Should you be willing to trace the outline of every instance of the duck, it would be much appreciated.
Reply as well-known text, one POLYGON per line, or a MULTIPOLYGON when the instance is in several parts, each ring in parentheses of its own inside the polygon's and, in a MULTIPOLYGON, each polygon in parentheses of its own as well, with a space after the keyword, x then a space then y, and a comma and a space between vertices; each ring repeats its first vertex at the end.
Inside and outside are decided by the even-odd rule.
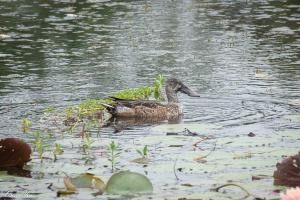
POLYGON ((186 94, 191 97, 200 97, 200 95, 193 91, 179 80, 175 78, 169 78, 166 82, 165 87, 165 91, 167 99, 167 103, 163 103, 153 100, 131 100, 118 98, 114 97, 110 97, 113 102, 109 105, 105 105, 106 109, 112 116, 114 118, 132 119, 133 118, 143 120, 147 119, 159 121, 164 120, 168 120, 175 119, 183 115, 183 110, 181 105, 179 101, 177 93, 180 92, 186 94))

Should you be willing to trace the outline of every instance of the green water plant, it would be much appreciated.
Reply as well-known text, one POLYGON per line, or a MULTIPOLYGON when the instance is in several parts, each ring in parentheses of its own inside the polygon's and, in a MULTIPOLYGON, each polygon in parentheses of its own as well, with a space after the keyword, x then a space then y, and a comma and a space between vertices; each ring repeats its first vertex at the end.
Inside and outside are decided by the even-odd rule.
POLYGON ((44 114, 53 113, 55 110, 55 108, 51 105, 49 106, 45 109, 44 110, 44 114))
POLYGON ((158 74, 156 77, 154 84, 153 90, 155 99, 159 101, 163 101, 164 99, 161 91, 162 87, 165 82, 165 79, 162 74, 158 74))
MULTIPOLYGON (((102 99, 95 99, 89 98, 85 100, 78 105, 67 107, 64 111, 66 119, 65 120, 65 124, 72 126, 77 125, 76 123, 85 118, 89 119, 98 119, 103 117, 103 112, 105 109, 105 104, 114 104, 113 100, 109 97, 102 99)), ((144 86, 136 88, 122 90, 108 96, 124 99, 135 100, 147 100, 151 98, 161 101, 164 100, 161 89, 165 81, 164 77, 160 74, 156 76, 156 77, 154 82, 152 86, 144 86)))
POLYGON ((108 157, 109 156, 108 160, 109 160, 111 164, 111 169, 113 173, 115 171, 115 167, 117 163, 116 159, 120 153, 119 151, 118 153, 118 146, 113 140, 108 146, 108 153, 109 151, 108 155, 109 153, 108 157))
POLYGON ((84 134, 83 141, 83 149, 85 153, 87 153, 91 150, 92 146, 92 144, 96 141, 92 139, 89 135, 90 134, 84 134))
POLYGON ((142 150, 137 149, 136 151, 139 153, 142 158, 147 158, 148 156, 148 147, 146 144, 142 150))
POLYGON ((39 158, 41 161, 42 163, 43 161, 43 156, 45 152, 46 146, 46 144, 44 142, 41 131, 38 130, 33 133, 34 140, 33 144, 34 143, 35 150, 37 151, 39 158))
POLYGON ((22 118, 21 122, 22 126, 22 132, 24 133, 28 133, 32 125, 31 119, 30 121, 28 118, 22 118))
POLYGON ((54 161, 58 160, 57 159, 57 155, 61 155, 65 152, 64 151, 61 145, 57 143, 55 143, 53 153, 54 157, 54 161))
POLYGON ((153 91, 153 88, 151 87, 140 87, 138 88, 122 90, 113 95, 112 96, 123 99, 138 100, 148 100, 151 95, 153 91))

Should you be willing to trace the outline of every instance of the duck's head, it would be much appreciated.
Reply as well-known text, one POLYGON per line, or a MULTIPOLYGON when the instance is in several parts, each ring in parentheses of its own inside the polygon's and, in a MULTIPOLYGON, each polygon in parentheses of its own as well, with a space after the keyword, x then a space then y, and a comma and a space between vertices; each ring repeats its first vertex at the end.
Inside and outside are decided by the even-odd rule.
POLYGON ((168 101, 169 102, 178 102, 177 92, 181 92, 188 95, 192 97, 199 97, 200 95, 190 89, 179 80, 175 78, 171 78, 166 81, 166 93, 168 101))

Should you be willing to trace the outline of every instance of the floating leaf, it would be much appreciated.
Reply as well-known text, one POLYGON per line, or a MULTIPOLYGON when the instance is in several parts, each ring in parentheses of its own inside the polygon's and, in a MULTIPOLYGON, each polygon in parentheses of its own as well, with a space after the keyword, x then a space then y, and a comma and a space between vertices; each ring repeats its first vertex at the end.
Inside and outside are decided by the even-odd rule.
POLYGON ((0 167, 7 167, 22 166, 27 162, 30 160, 31 148, 29 145, 22 140, 17 138, 6 138, 0 140, 0 167))
POLYGON ((292 187, 299 186, 300 186, 300 151, 297 155, 291 156, 285 159, 280 163, 277 163, 276 168, 277 166, 277 170, 274 172, 273 178, 274 176, 274 185, 283 185, 292 187))
POLYGON ((137 158, 131 161, 139 164, 141 164, 147 165, 148 164, 150 160, 149 159, 145 157, 140 157, 142 158, 137 158))
POLYGON ((153 191, 153 187, 152 184, 149 179, 145 176, 141 174, 134 172, 126 171, 122 171, 112 175, 108 181, 106 189, 109 194, 116 194, 137 193, 149 193, 153 191))
POLYGON ((72 192, 77 191, 77 190, 76 186, 74 186, 69 177, 64 177, 64 184, 67 190, 72 192))
POLYGON ((104 182, 98 177, 94 175, 89 173, 84 173, 86 174, 82 174, 74 178, 70 178, 66 177, 64 179, 65 188, 66 187, 68 191, 77 191, 79 187, 80 188, 91 188, 98 189, 100 192, 101 195, 104 192, 105 188, 106 187, 104 182))

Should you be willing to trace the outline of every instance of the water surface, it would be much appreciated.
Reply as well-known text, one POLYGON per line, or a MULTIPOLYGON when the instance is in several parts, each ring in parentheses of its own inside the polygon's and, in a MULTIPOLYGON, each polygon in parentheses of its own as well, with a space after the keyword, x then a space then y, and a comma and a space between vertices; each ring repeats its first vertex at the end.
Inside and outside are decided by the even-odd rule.
MULTIPOLYGON (((27 136, 21 133, 21 118, 26 117, 36 121, 40 118, 44 109, 52 105, 59 111, 67 106, 75 105, 87 98, 102 98, 118 90, 152 84, 156 74, 160 73, 167 77, 177 77, 201 94, 201 98, 191 98, 180 94, 180 99, 184 106, 184 122, 198 124, 215 124, 222 127, 217 133, 219 137, 228 137, 253 132, 264 135, 271 135, 275 131, 296 130, 300 128, 299 120, 287 120, 285 116, 298 116, 300 109, 300 65, 299 61, 300 41, 300 4, 294 0, 272 1, 195 1, 191 0, 179 1, 53 1, 49 2, 35 1, 16 1, 2 0, 0 7, 0 137, 21 137, 27 140, 27 136)), ((126 140, 140 136, 149 136, 151 126, 135 126, 122 131, 122 135, 114 135, 111 127, 102 130, 105 137, 126 140)))

